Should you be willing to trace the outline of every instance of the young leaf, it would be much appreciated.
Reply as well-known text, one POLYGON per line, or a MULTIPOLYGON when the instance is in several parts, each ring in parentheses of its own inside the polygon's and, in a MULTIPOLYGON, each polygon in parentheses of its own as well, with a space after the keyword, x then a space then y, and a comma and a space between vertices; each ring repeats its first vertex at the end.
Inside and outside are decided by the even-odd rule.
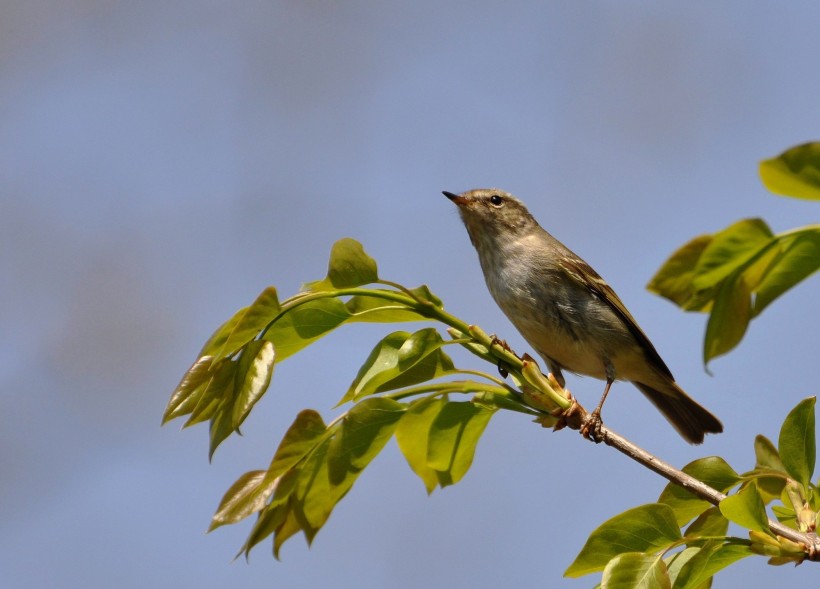
POLYGON ((721 501, 719 507, 722 514, 729 520, 751 530, 769 533, 768 520, 764 505, 756 486, 752 484, 747 484, 737 493, 727 497, 721 501))
POLYGON ((376 345, 343 398, 342 402, 435 379, 446 374, 454 369, 452 361, 441 349, 445 342, 434 328, 426 328, 412 334, 401 331, 389 334, 376 345))
POLYGON ((235 386, 236 398, 232 408, 232 425, 235 430, 241 425, 254 405, 265 392, 269 386, 274 366, 275 354, 272 342, 261 340, 256 340, 248 343, 243 349, 238 363, 235 386))
POLYGON ((335 434, 321 442, 310 454, 301 469, 294 493, 301 509, 301 516, 304 520, 299 523, 309 541, 324 524, 335 506, 349 490, 362 471, 389 440, 406 406, 386 398, 372 397, 356 405, 336 424, 335 434))
POLYGON ((648 284, 647 289, 670 300, 682 308, 692 299, 695 292, 693 282, 698 261, 703 252, 713 239, 713 235, 701 235, 693 239, 675 251, 658 271, 648 284))
POLYGON ((400 420, 395 431, 395 435, 398 446, 413 471, 422 479, 428 494, 432 492, 438 484, 438 479, 435 469, 428 465, 427 458, 429 433, 433 422, 447 402, 439 397, 424 397, 411 403, 408 409, 400 420))
POLYGON ((820 267, 820 227, 814 226, 805 228, 798 232, 778 239, 780 248, 779 255, 755 290, 755 298, 752 316, 758 316, 771 302, 804 279, 816 272, 820 267))
POLYGON ((321 298, 301 304, 281 315, 265 334, 262 339, 273 342, 277 355, 277 360, 281 361, 299 351, 330 332, 350 318, 350 313, 342 302, 336 298, 321 298))
POLYGON ((437 472, 438 483, 442 487, 458 483, 469 469, 472 463, 477 444, 494 411, 479 407, 469 402, 447 402, 433 421, 430 427, 427 450, 427 464, 437 472))
POLYGON ((706 330, 704 346, 704 364, 708 364, 710 360, 731 350, 737 345, 744 335, 751 317, 751 295, 742 273, 736 273, 725 280, 719 290, 710 315, 706 330))
POLYGON ((241 349, 246 344, 255 338, 261 330, 277 316, 281 310, 275 288, 271 286, 262 291, 251 305, 239 311, 235 316, 235 323, 226 331, 224 342, 214 356, 214 362, 226 357, 230 357, 241 349))
POLYGON ((187 427, 213 418, 221 408, 227 407, 226 403, 230 403, 233 395, 235 376, 238 362, 228 359, 224 359, 211 367, 210 378, 207 385, 198 390, 196 397, 197 402, 190 412, 190 416, 183 427, 187 427))
POLYGON ((338 241, 332 246, 326 279, 306 285, 308 290, 315 291, 329 290, 360 286, 378 281, 377 265, 375 261, 366 253, 359 242, 350 238, 345 238, 338 241))
POLYGON ((300 412, 283 437, 268 468, 268 477, 275 479, 283 475, 289 470, 297 465, 319 442, 321 438, 326 432, 327 428, 319 413, 313 410, 308 409, 300 412))
MULTIPOLYGON (((738 474, 720 457, 714 456, 698 459, 688 464, 681 470, 722 493, 727 491, 741 480, 738 474)), ((670 483, 664 488, 657 502, 668 505, 674 511, 679 527, 683 525, 709 508, 710 504, 704 500, 697 498, 694 494, 675 484, 670 483)))
POLYGON ((235 523, 251 514, 263 508, 267 498, 265 493, 259 493, 260 487, 265 477, 266 471, 262 470, 246 472, 232 485, 224 495, 219 505, 208 530, 209 532, 222 525, 235 523))
POLYGON ((803 487, 807 496, 811 479, 815 465, 816 452, 815 437, 815 417, 814 413, 815 397, 810 397, 801 401, 787 416, 781 428, 778 445, 780 457, 786 470, 792 478, 799 482, 803 487))
POLYGON ((747 545, 737 544, 727 544, 716 541, 704 543, 699 549, 681 568, 676 577, 674 585, 674 589, 698 589, 704 586, 716 573, 737 561, 753 554, 747 545))
POLYGON ((704 250, 697 262, 693 284, 696 290, 702 290, 717 285, 756 256, 760 255, 761 250, 771 246, 773 241, 773 235, 767 224, 763 220, 754 218, 739 221, 714 235, 712 240, 704 250))
POLYGON ((687 539, 714 536, 725 536, 727 532, 729 521, 723 516, 718 507, 713 506, 699 515, 691 525, 686 529, 684 536, 687 539))
POLYGON ((669 506, 657 502, 633 508, 614 517, 604 523, 593 531, 579 554, 563 575, 569 577, 578 577, 604 569, 612 558, 629 552, 650 553, 667 549, 682 538, 675 518, 675 514, 669 506))
POLYGON ((211 356, 205 356, 197 359, 194 363, 186 372, 172 394, 164 413, 162 423, 163 425, 172 419, 190 413, 196 401, 191 402, 192 397, 210 380, 210 372, 213 360, 211 356))
POLYGON ((773 193, 797 198, 813 200, 820 200, 820 143, 810 142, 788 149, 777 157, 761 161, 759 169, 761 179, 766 188, 773 193))
POLYGON ((647 555, 636 552, 622 554, 614 558, 606 565, 602 577, 602 587, 609 589, 672 589, 672 584, 663 559, 657 555, 647 555))
POLYGON ((275 531, 287 510, 287 499, 293 489, 296 471, 292 470, 317 443, 327 429, 318 412, 310 410, 304 410, 299 413, 281 441, 269 467, 266 471, 252 471, 241 476, 225 494, 212 520, 209 531, 226 524, 235 523, 264 508, 267 515, 260 516, 243 550, 247 554, 254 545, 275 531), (274 500, 266 507, 265 503, 275 491, 278 496, 278 501, 274 500), (268 530, 266 534, 258 537, 263 529, 268 530), (274 512, 282 512, 275 518, 274 512))

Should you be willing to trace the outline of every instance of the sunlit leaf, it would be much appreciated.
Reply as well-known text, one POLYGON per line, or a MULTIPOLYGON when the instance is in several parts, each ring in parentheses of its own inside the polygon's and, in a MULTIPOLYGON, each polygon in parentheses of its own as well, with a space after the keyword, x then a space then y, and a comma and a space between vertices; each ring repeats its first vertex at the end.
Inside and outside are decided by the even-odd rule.
MULTIPOLYGON (((183 427, 187 427, 213 418, 220 409, 230 408, 234 392, 235 376, 238 363, 229 359, 224 359, 211 367, 210 378, 206 386, 201 389, 197 395, 197 403, 190 412, 190 416, 183 427)), ((227 414, 230 416, 230 409, 227 414)))
POLYGON ((729 522, 722 514, 717 506, 708 509, 702 513, 689 525, 684 534, 687 539, 692 538, 715 536, 724 536, 727 532, 729 522))
POLYGON ((214 355, 215 361, 231 356, 256 337, 262 329, 276 317, 281 310, 275 287, 267 287, 251 305, 239 311, 235 316, 236 321, 227 332, 224 343, 214 355))
POLYGON ((701 547, 690 546, 681 551, 673 553, 664 557, 663 561, 665 562, 667 569, 667 573, 674 588, 678 576, 683 566, 697 554, 701 551, 701 547))
POLYGON ((603 570, 609 561, 619 555, 632 552, 653 552, 666 549, 681 539, 681 534, 672 509, 667 505, 656 503, 632 508, 606 521, 593 531, 579 554, 563 575, 570 577, 578 577, 594 572, 603 570))
POLYGON ((438 484, 438 477, 434 468, 428 465, 427 458, 429 433, 433 422, 447 402, 443 399, 436 397, 426 397, 413 402, 400 420, 395 431, 397 444, 412 470, 422 479, 428 494, 432 492, 438 484))
POLYGON ((317 445, 320 439, 325 433, 327 428, 319 413, 313 410, 307 409, 299 413, 283 437, 268 468, 268 477, 277 478, 296 465, 317 445))
POLYGON ((212 520, 209 530, 210 531, 220 526, 237 522, 251 514, 262 509, 267 498, 265 494, 259 492, 260 484, 264 481, 266 470, 257 470, 245 473, 230 487, 223 497, 212 520))
MULTIPOLYGON (((236 392, 233 383, 225 388, 220 404, 210 421, 209 434, 210 439, 209 452, 209 460, 211 460, 218 446, 232 433, 237 430, 233 427, 232 414, 232 410, 235 399, 236 392)), ((237 365, 236 361, 230 364, 237 365)))
POLYGON ((690 301, 695 293, 693 282, 698 261, 703 252, 713 239, 713 235, 702 235, 693 239, 675 251, 658 271, 647 286, 648 290, 662 296, 683 307, 690 301))
POLYGON ((708 364, 710 360, 729 351, 734 348, 744 335, 751 317, 751 294, 742 274, 735 274, 724 281, 720 288, 714 303, 707 325, 704 346, 704 363, 708 364))
POLYGON ((700 589, 712 577, 721 570, 743 558, 753 554, 747 545, 737 544, 725 544, 718 541, 704 543, 699 549, 681 568, 676 577, 674 587, 676 589, 700 589))
POLYGON ((210 372, 212 365, 212 356, 205 356, 197 359, 194 363, 186 372, 172 394, 163 416, 163 424, 174 418, 190 413, 196 401, 196 397, 191 397, 210 380, 210 372))
POLYGON ((342 402, 435 379, 448 373, 454 369, 452 361, 441 349, 445 342, 434 328, 427 328, 411 334, 403 331, 391 333, 379 342, 369 356, 343 398, 342 402))
POLYGON ((330 332, 350 318, 350 314, 343 302, 336 298, 322 298, 303 303, 282 315, 266 332, 263 339, 273 342, 277 356, 277 360, 281 361, 299 351, 330 332))
POLYGON ((265 392, 269 386, 273 371, 275 355, 273 344, 269 341, 257 340, 247 344, 243 350, 238 363, 235 386, 236 396, 232 410, 232 424, 235 430, 241 425, 254 405, 265 392))
POLYGON ((729 520, 748 529, 763 532, 769 532, 768 521, 764 504, 756 486, 752 484, 748 484, 740 489, 736 494, 727 497, 721 501, 719 507, 722 514, 729 520))
MULTIPOLYGON (((681 470, 720 492, 725 492, 741 481, 738 474, 720 457, 715 456, 698 459, 688 464, 681 470)), ((664 488, 657 502, 668 505, 674 512, 678 525, 682 526, 708 509, 710 505, 707 501, 700 499, 690 492, 678 485, 670 483, 664 488)))
POLYGON ((779 244, 781 249, 778 257, 758 286, 755 293, 753 316, 757 315, 778 297, 801 281, 813 274, 820 268, 820 227, 814 226, 780 239, 779 244))
POLYGON ((295 495, 300 503, 305 522, 299 522, 309 541, 324 524, 335 506, 349 490, 361 472, 383 447, 389 439, 406 406, 386 398, 374 397, 365 400, 353 407, 337 425, 335 435, 319 444, 305 461, 296 484, 295 495))
POLYGON ((713 239, 704 250, 699 258, 695 269, 694 286, 697 291, 716 285, 746 263, 764 248, 769 247, 773 240, 773 234, 765 222, 760 219, 746 219, 737 222, 723 230, 713 235, 713 239))
POLYGON ((459 482, 469 469, 472 463, 477 444, 494 411, 479 407, 469 402, 448 402, 443 407, 430 426, 427 451, 427 464, 436 471, 439 484, 442 488, 459 482))
POLYGON ((759 168, 761 179, 766 188, 774 193, 797 198, 813 200, 820 200, 820 143, 810 142, 789 149, 776 157, 762 161, 759 168))
POLYGON ((366 253, 359 242, 350 238, 343 238, 335 243, 332 247, 329 261, 327 277, 320 281, 310 283, 305 287, 312 291, 319 291, 361 286, 378 281, 377 265, 375 261, 366 253))
POLYGON ((787 416, 781 428, 778 444, 779 455, 788 474, 802 485, 807 495, 810 481, 814 471, 816 455, 815 434, 815 419, 814 408, 816 399, 812 396, 801 401, 787 416))
POLYGON ((614 558, 606 565, 602 577, 602 588, 609 589, 671 589, 672 585, 664 562, 658 555, 646 555, 635 552, 621 554, 614 558))

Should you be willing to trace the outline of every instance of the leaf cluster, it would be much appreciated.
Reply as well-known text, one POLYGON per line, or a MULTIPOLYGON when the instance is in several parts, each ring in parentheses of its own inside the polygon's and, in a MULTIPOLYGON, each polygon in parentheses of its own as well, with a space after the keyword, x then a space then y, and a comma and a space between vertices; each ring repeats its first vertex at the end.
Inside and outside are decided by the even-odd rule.
MULTIPOLYGON (((762 219, 753 218, 739 221, 714 234, 696 237, 675 251, 649 282, 648 289, 670 300, 684 310, 709 313, 703 352, 704 363, 733 349, 742 339, 750 321, 781 295, 820 268, 820 225, 816 224, 775 234, 762 219)), ((760 173, 765 185, 773 192, 793 195, 803 199, 820 200, 820 143, 810 143, 788 150, 776 158, 763 161, 760 166, 760 173)))
POLYGON ((575 577, 602 571, 602 586, 647 587, 664 587, 678 589, 694 589, 704 586, 717 572, 743 558, 757 554, 768 556, 770 564, 800 563, 807 557, 807 547, 773 533, 770 529, 766 506, 775 501, 780 502, 771 509, 779 521, 802 532, 814 533, 820 521, 820 498, 817 483, 811 482, 815 465, 815 398, 809 398, 800 402, 788 415, 782 425, 777 448, 765 436, 757 436, 754 445, 756 464, 752 470, 739 475, 720 457, 708 457, 697 460, 684 467, 683 471, 722 493, 737 490, 714 506, 680 486, 670 483, 662 492, 657 502, 633 508, 606 521, 593 532, 565 575, 575 577), (748 530, 748 539, 727 535, 730 522, 748 530))
POLYGON ((434 328, 392 332, 376 344, 339 402, 353 406, 327 425, 317 411, 306 409, 297 416, 282 439, 267 469, 245 473, 226 491, 209 529, 238 522, 255 514, 256 520, 241 552, 247 556, 253 547, 272 534, 275 556, 285 541, 301 531, 310 543, 357 478, 393 435, 410 468, 421 478, 428 492, 459 482, 471 466, 477 444, 492 415, 501 407, 539 417, 545 423, 553 418, 548 411, 570 403, 554 389, 532 362, 525 363, 484 333, 446 313, 440 300, 424 286, 412 289, 379 279, 375 261, 352 239, 342 239, 333 246, 326 278, 306 284, 303 291, 281 303, 273 286, 264 290, 251 305, 239 310, 212 335, 171 396, 162 421, 188 416, 184 427, 210 421, 210 457, 224 440, 235 433, 269 386, 275 365, 345 324, 360 322, 396 323, 434 320, 449 327, 447 340, 434 328), (505 362, 517 383, 526 384, 527 396, 491 374, 457 368, 444 348, 457 344, 492 363, 505 362), (453 395, 467 395, 467 400, 452 400, 453 395))

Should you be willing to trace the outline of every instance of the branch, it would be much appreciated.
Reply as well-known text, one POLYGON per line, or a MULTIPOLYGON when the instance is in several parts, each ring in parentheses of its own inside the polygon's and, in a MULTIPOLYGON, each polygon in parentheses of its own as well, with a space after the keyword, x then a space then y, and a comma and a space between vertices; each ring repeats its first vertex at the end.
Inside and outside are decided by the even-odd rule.
MULTIPOLYGON (((605 426, 601 425, 598 432, 600 441, 624 454, 635 461, 702 499, 716 506, 724 499, 726 495, 667 463, 634 444, 605 426)), ((768 524, 771 531, 775 534, 797 543, 805 546, 808 560, 815 561, 820 561, 820 540, 816 532, 803 533, 773 520, 769 519, 768 524)), ((568 421, 568 425, 573 429, 581 429, 574 426, 584 421, 583 417, 586 413, 582 407, 576 403, 574 411, 578 411, 581 418, 568 421)))

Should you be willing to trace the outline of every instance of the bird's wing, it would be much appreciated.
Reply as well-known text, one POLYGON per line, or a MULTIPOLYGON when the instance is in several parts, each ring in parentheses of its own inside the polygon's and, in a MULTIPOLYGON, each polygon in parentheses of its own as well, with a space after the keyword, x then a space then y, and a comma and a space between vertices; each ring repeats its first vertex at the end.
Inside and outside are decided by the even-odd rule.
POLYGON ((648 358, 660 372, 675 380, 671 372, 660 356, 651 342, 614 291, 586 262, 575 255, 565 257, 560 263, 561 268, 575 281, 585 286, 594 293, 622 318, 627 327, 645 351, 648 358))

